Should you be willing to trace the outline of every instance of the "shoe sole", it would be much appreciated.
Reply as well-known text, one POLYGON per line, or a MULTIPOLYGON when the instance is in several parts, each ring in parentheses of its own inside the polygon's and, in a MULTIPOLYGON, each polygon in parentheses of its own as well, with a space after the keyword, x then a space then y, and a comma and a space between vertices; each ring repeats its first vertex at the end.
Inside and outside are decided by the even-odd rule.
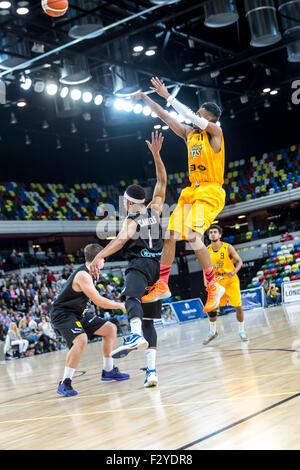
POLYGON ((203 311, 206 313, 208 313, 218 308, 220 303, 220 301, 225 292, 225 288, 222 286, 220 286, 220 293, 217 300, 217 304, 212 308, 209 310, 205 310, 205 308, 203 308, 203 311))
POLYGON ((149 388, 154 387, 158 385, 158 381, 154 381, 154 380, 149 382, 145 385, 144 386, 145 388, 149 388))
POLYGON ((205 346, 207 346, 213 342, 218 339, 219 336, 218 336, 214 338, 213 339, 206 343, 201 343, 205 346))
POLYGON ((162 294, 154 299, 155 300, 148 301, 144 301, 142 297, 142 303, 153 303, 159 300, 161 300, 166 299, 171 297, 171 292, 169 291, 165 292, 167 293, 162 294))
POLYGON ((127 356, 130 352, 137 350, 144 350, 148 348, 149 347, 149 343, 147 341, 134 348, 129 348, 122 346, 121 346, 111 353, 110 356, 115 359, 120 359, 127 356))
POLYGON ((57 392, 58 394, 64 397, 70 397, 78 395, 78 392, 70 394, 66 394, 62 392, 58 391, 57 392))
POLYGON ((101 378, 101 381, 120 381, 127 380, 131 377, 128 377, 124 378, 101 378))

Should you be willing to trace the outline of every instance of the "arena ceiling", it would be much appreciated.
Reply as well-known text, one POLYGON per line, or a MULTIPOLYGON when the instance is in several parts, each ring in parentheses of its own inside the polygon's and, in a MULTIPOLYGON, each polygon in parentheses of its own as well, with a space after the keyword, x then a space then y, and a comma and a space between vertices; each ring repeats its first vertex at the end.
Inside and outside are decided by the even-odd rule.
MULTIPOLYGON (((150 158, 139 158, 144 149, 144 137, 149 134, 156 122, 153 118, 117 110, 113 106, 115 89, 134 85, 145 91, 149 90, 150 78, 154 75, 160 76, 172 91, 177 83, 178 97, 195 110, 204 99, 215 99, 223 109, 222 126, 232 128, 234 122, 248 126, 253 123, 259 125, 262 119, 268 119, 271 127, 275 116, 284 113, 299 117, 299 108, 291 103, 292 82, 300 78, 299 64, 287 61, 287 46, 300 38, 299 32, 284 36, 274 44, 266 47, 254 47, 250 45, 251 35, 245 12, 244 2, 237 0, 238 21, 226 27, 212 28, 205 26, 205 1, 184 0, 158 6, 158 1, 144 1, 70 0, 68 13, 61 18, 51 19, 42 10, 40 1, 30 2, 13 1, 9 9, 0 9, 0 75, 6 84, 6 104, 1 105, 1 153, 4 178, 24 175, 24 160, 33 170, 35 179, 40 169, 42 180, 55 179, 52 171, 60 164, 61 172, 55 180, 66 179, 68 174, 91 180, 89 169, 83 169, 82 161, 93 167, 97 161, 109 159, 118 152, 123 156, 118 175, 131 167, 142 173, 150 158), (60 79, 78 74, 82 80, 90 79, 76 88, 92 92, 93 97, 100 94, 104 97, 101 105, 60 98, 59 93, 64 85, 60 79), (84 26, 94 24, 94 29, 105 28, 104 32, 96 37, 77 41, 73 39, 84 26), (50 82, 59 84, 56 96, 49 96, 46 91, 39 92, 50 82), (26 91, 20 85, 29 77, 33 83, 26 91), (16 10, 27 5, 29 13, 21 16, 16 10), (142 51, 134 52, 133 47, 144 46, 142 51), (268 87, 274 94, 262 92, 268 87), (26 101, 26 106, 19 107, 21 100, 26 101), (150 49, 153 55, 145 55, 150 49)), ((280 31, 282 31, 280 12, 276 11, 280 31)), ((103 165, 99 171, 106 172, 108 167, 103 165)))

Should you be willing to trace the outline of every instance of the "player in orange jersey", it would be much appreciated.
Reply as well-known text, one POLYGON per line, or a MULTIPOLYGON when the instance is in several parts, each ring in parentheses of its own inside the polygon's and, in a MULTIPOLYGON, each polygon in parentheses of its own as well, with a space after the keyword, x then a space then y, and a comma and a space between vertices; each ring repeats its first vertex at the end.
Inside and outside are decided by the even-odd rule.
MULTIPOLYGON (((242 307, 240 285, 239 279, 237 273, 241 268, 243 264, 240 257, 232 245, 221 241, 222 233, 222 228, 214 223, 208 230, 208 236, 211 243, 208 247, 216 279, 217 279, 218 283, 224 287, 225 292, 220 301, 220 306, 226 306, 228 301, 231 306, 235 307, 237 320, 239 325, 239 333, 241 341, 248 341, 244 326, 244 313, 242 307)), ((217 311, 213 311, 209 313, 209 318, 210 330, 207 337, 203 342, 204 345, 209 344, 217 338, 218 334, 216 330, 217 311)))
POLYGON ((174 260, 177 239, 183 239, 189 241, 203 269, 206 281, 208 296, 204 311, 209 312, 216 309, 224 292, 224 288, 217 283, 215 277, 209 253, 202 240, 203 235, 225 205, 225 192, 222 187, 224 174, 224 165, 225 155, 223 133, 221 128, 217 123, 221 114, 221 110, 215 103, 209 102, 203 104, 196 114, 169 94, 168 90, 157 77, 151 79, 152 89, 163 98, 179 113, 192 122, 193 127, 180 123, 144 93, 138 93, 132 96, 133 101, 143 100, 177 135, 184 139, 188 150, 189 172, 191 185, 182 191, 176 208, 170 218, 168 229, 165 238, 161 261, 160 278, 147 295, 142 298, 143 302, 148 303, 169 297, 171 294, 168 287, 168 282, 171 266, 174 260))

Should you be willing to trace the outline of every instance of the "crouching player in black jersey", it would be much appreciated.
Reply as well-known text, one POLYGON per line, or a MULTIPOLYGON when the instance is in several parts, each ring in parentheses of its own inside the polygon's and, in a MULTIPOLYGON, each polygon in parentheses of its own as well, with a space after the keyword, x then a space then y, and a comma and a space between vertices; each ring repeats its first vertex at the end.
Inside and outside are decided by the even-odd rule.
POLYGON ((131 334, 124 344, 111 352, 112 358, 120 358, 126 356, 129 352, 139 349, 146 349, 147 364, 146 377, 144 387, 156 386, 158 382, 155 365, 156 357, 157 336, 153 320, 161 317, 161 300, 148 304, 142 304, 141 299, 149 286, 153 286, 159 278, 160 268, 160 260, 163 244, 160 218, 165 198, 167 179, 166 171, 160 156, 160 152, 163 141, 163 136, 157 133, 152 133, 152 142, 146 142, 153 155, 155 161, 157 181, 152 200, 146 207, 145 203, 145 191, 140 185, 132 185, 127 188, 124 197, 124 202, 127 213, 122 229, 116 239, 112 240, 95 258, 90 267, 91 275, 98 276, 104 259, 122 249, 124 254, 129 261, 126 271, 126 277, 124 294, 126 298, 125 305, 130 322, 131 334))
POLYGON ((77 391, 74 390, 71 383, 74 373, 89 339, 91 339, 95 336, 102 336, 103 368, 101 380, 105 381, 129 379, 129 375, 120 373, 118 369, 113 366, 113 360, 110 354, 115 346, 117 329, 115 325, 89 312, 90 307, 92 302, 96 305, 106 309, 125 309, 124 303, 112 301, 101 296, 94 285, 94 283, 89 271, 90 264, 102 248, 97 244, 88 244, 84 250, 84 254, 86 263, 78 268, 68 279, 58 296, 54 301, 51 313, 51 320, 53 325, 65 339, 69 348, 66 360, 64 375, 57 389, 57 393, 65 397, 77 395, 77 391))

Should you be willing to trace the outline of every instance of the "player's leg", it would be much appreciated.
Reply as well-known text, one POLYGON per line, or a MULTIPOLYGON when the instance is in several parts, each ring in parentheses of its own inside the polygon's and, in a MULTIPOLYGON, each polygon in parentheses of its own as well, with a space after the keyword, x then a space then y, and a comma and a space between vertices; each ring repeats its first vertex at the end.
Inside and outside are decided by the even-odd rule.
POLYGON ((156 364, 157 342, 157 334, 156 330, 154 326, 154 321, 151 319, 143 319, 142 325, 144 337, 149 342, 149 347, 146 351, 146 358, 147 364, 146 377, 144 383, 144 387, 148 388, 151 387, 157 386, 158 380, 156 370, 156 364))
POLYGON ((238 323, 239 330, 239 334, 241 341, 249 341, 249 339, 246 334, 245 331, 244 310, 243 312, 242 306, 237 306, 236 309, 236 315, 238 323))
POLYGON ((116 343, 117 328, 116 325, 110 322, 107 322, 92 314, 87 313, 84 318, 82 322, 84 328, 87 333, 89 338, 96 336, 102 336, 102 342, 103 367, 101 379, 103 381, 110 381, 114 380, 119 381, 126 380, 130 378, 129 374, 121 373, 117 367, 114 367, 113 359, 110 355, 114 348, 116 343))
POLYGON ((217 311, 213 311, 208 313, 209 321, 209 331, 205 340, 203 340, 202 344, 206 346, 207 345, 213 342, 218 336, 218 334, 216 330, 217 320, 217 311))
POLYGON ((241 341, 245 342, 250 341, 245 332, 245 316, 242 307, 241 297, 240 284, 238 279, 232 282, 231 281, 226 289, 226 291, 228 294, 229 301, 229 305, 235 307, 236 311, 236 317, 238 322, 239 334, 241 341))
MULTIPOLYGON (((143 311, 141 299, 148 285, 148 281, 146 275, 136 269, 129 269, 126 274, 125 289, 124 294, 126 297, 125 305, 129 321, 131 333, 129 337, 125 340, 123 345, 115 349, 111 352, 111 356, 115 359, 124 357, 128 355, 128 353, 134 350, 139 350, 148 348, 148 343, 142 333, 142 325, 143 311)), ((146 263, 145 259, 143 262, 146 263)))
POLYGON ((72 380, 77 367, 84 350, 85 350, 88 340, 87 336, 82 329, 82 333, 75 336, 70 346, 70 335, 62 333, 65 338, 70 349, 67 355, 66 360, 63 378, 59 384, 57 391, 57 393, 65 397, 75 396, 79 393, 73 389, 72 384, 72 380))

